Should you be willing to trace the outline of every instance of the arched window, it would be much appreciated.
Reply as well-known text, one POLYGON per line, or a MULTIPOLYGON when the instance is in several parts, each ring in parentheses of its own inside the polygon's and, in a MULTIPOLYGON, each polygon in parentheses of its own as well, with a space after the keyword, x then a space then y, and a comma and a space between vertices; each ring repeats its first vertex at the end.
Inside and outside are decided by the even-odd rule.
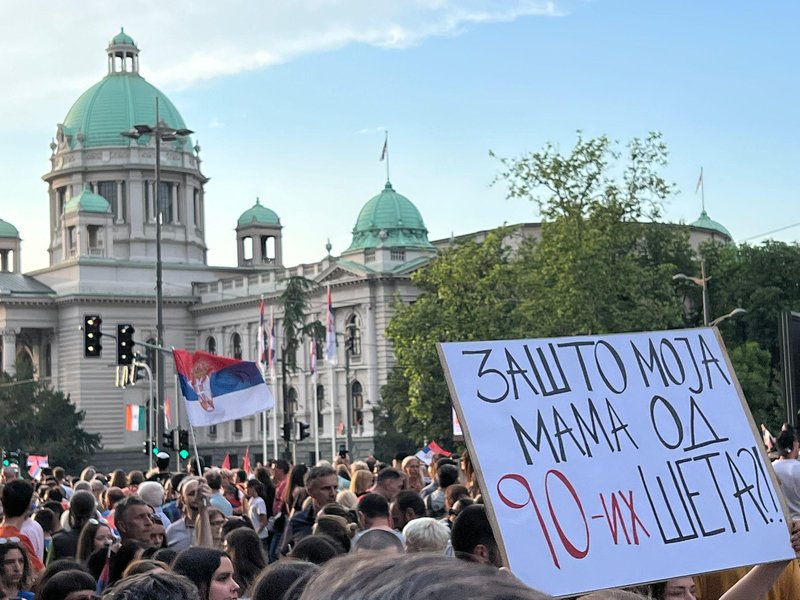
POLYGON ((231 337, 231 350, 233 359, 242 360, 242 347, 241 338, 240 334, 234 332, 231 337))
POLYGON ((364 416, 363 413, 364 403, 363 392, 363 388, 361 384, 357 379, 351 383, 351 395, 353 412, 352 417, 352 423, 353 431, 359 434, 363 433, 364 416))
POLYGON ((287 396, 288 406, 289 412, 293 414, 297 412, 298 408, 297 392, 294 387, 290 387, 287 392, 287 396))
POLYGON ((318 426, 318 430, 321 434, 324 429, 325 401, 325 390, 323 385, 318 384, 316 388, 317 417, 318 426))
POLYGON ((251 236, 247 236, 241 239, 242 247, 242 257, 246 264, 251 264, 253 259, 253 240, 251 236))
POLYGON ((352 314, 347 318, 346 323, 345 337, 346 343, 345 347, 350 351, 352 355, 361 355, 361 330, 360 319, 356 314, 352 314))
POLYGON ((216 354, 217 347, 215 338, 213 336, 209 336, 206 340, 206 351, 211 354, 216 354))

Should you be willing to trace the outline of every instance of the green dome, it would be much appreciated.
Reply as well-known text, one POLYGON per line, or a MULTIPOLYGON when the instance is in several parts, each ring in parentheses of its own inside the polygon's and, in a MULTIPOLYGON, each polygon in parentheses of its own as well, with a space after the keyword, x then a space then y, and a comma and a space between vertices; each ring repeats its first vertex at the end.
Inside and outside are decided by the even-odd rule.
POLYGON ((705 210, 702 210, 700 217, 689 225, 692 227, 701 228, 715 231, 724 235, 732 241, 733 239, 731 234, 724 226, 710 218, 705 210))
POLYGON ((120 33, 113 37, 109 45, 129 45, 134 46, 136 45, 133 39, 128 35, 124 32, 124 28, 121 28, 120 33))
MULTIPOLYGON (((83 147, 128 146, 132 141, 120 134, 124 131, 130 131, 134 125, 144 124, 156 126, 156 98, 158 98, 160 119, 170 128, 185 129, 185 123, 172 102, 160 91, 138 74, 138 49, 130 36, 121 31, 111 42, 106 51, 110 58, 108 75, 81 95, 68 112, 63 122, 63 131, 72 149, 81 141, 83 147), (134 50, 118 47, 121 45, 132 46, 134 50)), ((180 147, 190 142, 188 138, 178 138, 174 144, 180 147)), ((147 145, 149 138, 143 135, 137 143, 147 145)))
POLYGON ((353 240, 347 251, 361 249, 382 247, 433 248, 427 237, 427 230, 419 212, 411 201, 394 190, 391 184, 388 180, 383 191, 368 201, 360 211, 353 233, 353 240))
POLYGON ((260 204, 260 200, 257 198, 255 205, 243 213, 239 218, 237 224, 241 227, 253 224, 268 225, 280 225, 280 221, 278 215, 270 209, 260 204))
POLYGON ((9 223, 1 219, 0 220, 0 238, 19 238, 19 232, 16 227, 9 223))
POLYGON ((65 206, 64 213, 78 212, 107 213, 111 210, 108 202, 103 196, 93 193, 89 184, 85 184, 84 188, 80 194, 70 199, 65 206))

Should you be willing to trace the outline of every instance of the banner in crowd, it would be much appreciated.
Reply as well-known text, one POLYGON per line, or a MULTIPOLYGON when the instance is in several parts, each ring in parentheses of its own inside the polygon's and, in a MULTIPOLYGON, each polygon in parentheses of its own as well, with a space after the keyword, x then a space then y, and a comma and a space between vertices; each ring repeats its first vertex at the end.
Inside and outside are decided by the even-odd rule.
POLYGON ((274 399, 256 363, 219 356, 200 351, 192 353, 185 350, 174 350, 173 354, 180 385, 185 401, 188 419, 192 426, 205 426, 242 418, 274 407, 274 399))
POLYGON ((130 403, 126 405, 125 421, 126 425, 126 431, 146 431, 146 411, 145 406, 130 403))
POLYGON ((713 329, 684 330, 555 339, 451 343, 438 345, 451 393, 501 549, 513 573, 530 586, 557 596, 792 558, 784 502, 724 347, 713 329))

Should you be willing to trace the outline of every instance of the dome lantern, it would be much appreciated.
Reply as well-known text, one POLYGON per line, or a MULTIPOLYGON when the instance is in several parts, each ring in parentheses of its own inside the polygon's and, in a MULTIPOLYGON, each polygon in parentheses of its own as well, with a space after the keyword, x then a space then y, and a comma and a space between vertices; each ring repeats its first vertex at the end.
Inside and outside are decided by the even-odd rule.
POLYGON ((107 49, 109 74, 124 72, 138 73, 139 67, 139 62, 138 58, 139 50, 133 39, 124 32, 124 28, 121 28, 120 32, 112 38, 107 49))

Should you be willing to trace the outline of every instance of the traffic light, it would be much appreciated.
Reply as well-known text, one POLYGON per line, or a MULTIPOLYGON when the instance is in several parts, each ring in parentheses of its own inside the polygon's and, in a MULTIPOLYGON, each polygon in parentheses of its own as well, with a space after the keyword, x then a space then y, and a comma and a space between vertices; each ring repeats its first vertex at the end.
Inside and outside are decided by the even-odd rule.
POLYGON ((85 315, 83 328, 84 336, 84 356, 87 358, 100 357, 102 349, 101 339, 102 333, 101 329, 102 323, 102 318, 98 315, 85 315))
POLYGON ((164 431, 162 435, 163 439, 162 443, 165 448, 170 449, 176 449, 174 442, 174 429, 169 431, 164 431))
POLYGON ((282 427, 283 430, 282 437, 286 442, 291 441, 292 437, 292 422, 285 422, 282 427))
POLYGON ((189 449, 189 431, 181 428, 178 432, 179 457, 184 460, 188 458, 190 454, 189 449))
POLYGON ((4 448, 2 451, 2 464, 5 468, 6 467, 10 465, 10 460, 4 448))
POLYGON ((345 338, 345 351, 348 353, 353 354, 354 352, 355 340, 355 336, 351 333, 345 338))
POLYGON ((311 427, 307 424, 302 422, 298 422, 298 439, 301 441, 309 437, 310 437, 309 428, 311 427))
POLYGON ((152 441, 150 440, 145 440, 142 445, 143 445, 142 452, 143 454, 148 455, 152 450, 152 441))
POLYGON ((133 358, 133 347, 134 343, 133 336, 135 330, 133 326, 129 324, 117 324, 117 365, 121 366, 126 365, 131 365, 133 358))

